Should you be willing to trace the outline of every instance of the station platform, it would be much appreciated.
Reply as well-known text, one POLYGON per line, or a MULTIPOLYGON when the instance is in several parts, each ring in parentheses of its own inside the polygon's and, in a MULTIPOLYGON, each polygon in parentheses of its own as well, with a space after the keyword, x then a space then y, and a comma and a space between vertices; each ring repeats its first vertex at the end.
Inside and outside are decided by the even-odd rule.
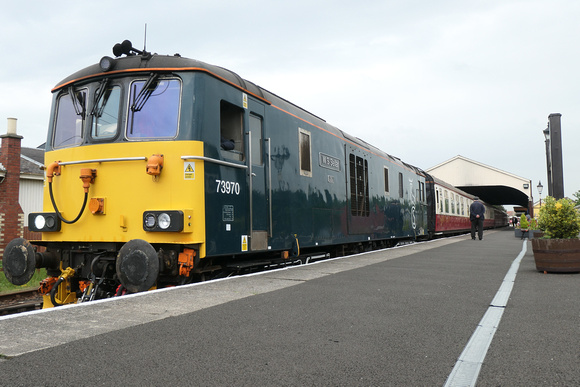
POLYGON ((535 271, 530 241, 515 238, 512 229, 485 232, 483 242, 466 235, 421 243, 241 277, 236 277, 0 318, 0 386, 92 386, 96 385, 153 386, 163 385, 230 386, 459 386, 532 386, 580 385, 578 337, 580 312, 580 274, 546 274, 535 271))

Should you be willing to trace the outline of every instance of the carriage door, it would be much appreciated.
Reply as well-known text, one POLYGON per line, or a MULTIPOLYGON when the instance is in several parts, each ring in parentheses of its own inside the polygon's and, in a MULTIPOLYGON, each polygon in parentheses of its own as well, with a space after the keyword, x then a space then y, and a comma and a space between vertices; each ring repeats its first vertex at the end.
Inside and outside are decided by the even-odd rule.
POLYGON ((267 173, 269 173, 269 166, 267 162, 269 151, 269 140, 264 137, 264 115, 264 105, 256 101, 249 98, 248 105, 249 109, 247 138, 248 149, 247 153, 248 173, 249 202, 251 231, 250 236, 250 247, 251 251, 267 250, 268 246, 268 239, 270 223, 270 191, 267 185, 267 173))

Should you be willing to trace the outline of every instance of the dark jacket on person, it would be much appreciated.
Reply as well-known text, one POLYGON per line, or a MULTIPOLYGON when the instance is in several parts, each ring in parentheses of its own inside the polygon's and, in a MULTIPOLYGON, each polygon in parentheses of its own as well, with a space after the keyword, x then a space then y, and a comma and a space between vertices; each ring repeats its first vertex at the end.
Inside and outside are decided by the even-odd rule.
POLYGON ((476 200, 471 204, 470 209, 470 220, 472 220, 476 219, 476 215, 480 215, 480 219, 484 220, 485 208, 482 202, 476 200))

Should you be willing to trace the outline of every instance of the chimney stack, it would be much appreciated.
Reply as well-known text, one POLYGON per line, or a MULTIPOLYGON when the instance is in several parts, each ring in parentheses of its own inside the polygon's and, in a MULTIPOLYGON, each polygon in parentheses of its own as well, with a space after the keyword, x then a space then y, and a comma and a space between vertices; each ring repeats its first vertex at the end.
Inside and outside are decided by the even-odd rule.
POLYGON ((15 118, 8 118, 7 129, 7 134, 10 135, 17 135, 17 119, 15 118))

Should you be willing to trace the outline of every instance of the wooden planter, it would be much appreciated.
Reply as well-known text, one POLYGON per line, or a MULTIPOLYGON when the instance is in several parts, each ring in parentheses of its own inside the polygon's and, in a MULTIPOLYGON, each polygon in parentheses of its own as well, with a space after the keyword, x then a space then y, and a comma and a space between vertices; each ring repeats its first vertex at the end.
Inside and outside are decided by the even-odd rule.
POLYGON ((580 239, 531 239, 536 267, 538 271, 555 272, 567 273, 576 272, 580 272, 580 239))

